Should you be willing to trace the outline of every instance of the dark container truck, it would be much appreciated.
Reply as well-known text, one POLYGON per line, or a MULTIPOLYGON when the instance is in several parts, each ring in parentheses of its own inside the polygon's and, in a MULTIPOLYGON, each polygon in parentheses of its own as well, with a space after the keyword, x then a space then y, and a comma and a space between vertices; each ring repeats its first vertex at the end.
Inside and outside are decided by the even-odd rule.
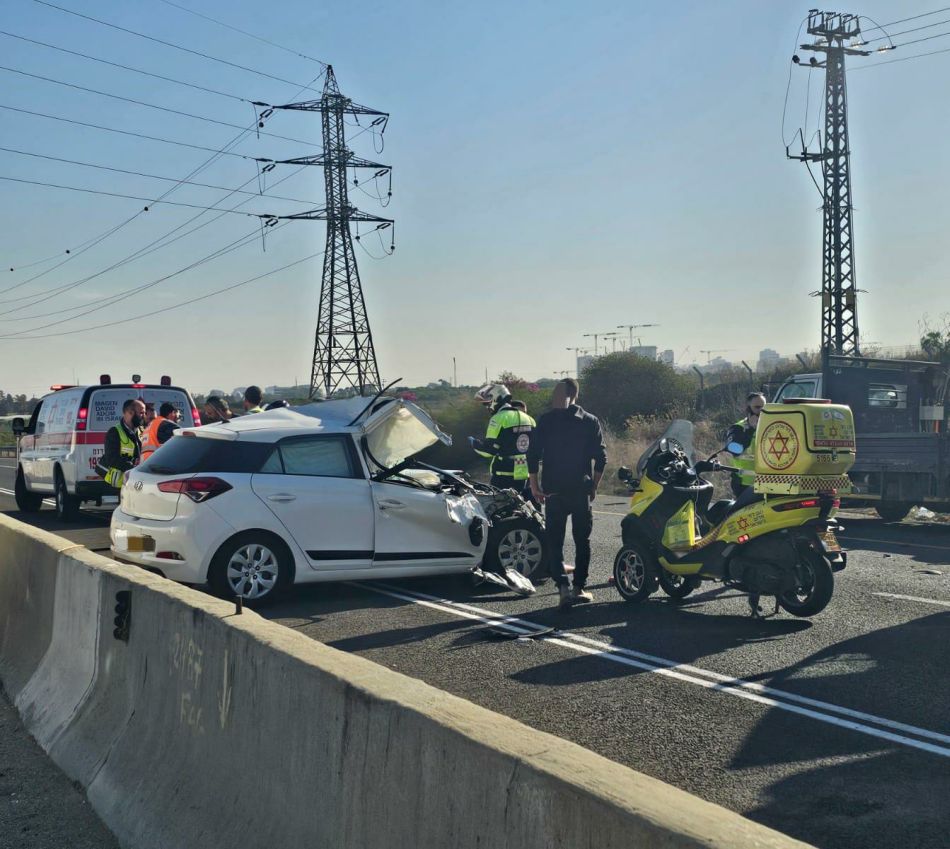
POLYGON ((874 506, 881 517, 888 521, 900 521, 915 504, 940 512, 950 512, 950 440, 947 435, 947 409, 944 404, 950 374, 945 366, 933 362, 830 355, 825 357, 821 372, 795 375, 786 380, 775 395, 776 402, 789 398, 827 398, 838 404, 847 404, 853 412, 857 438, 855 463, 849 474, 853 482, 853 491, 847 501, 852 505, 874 506))

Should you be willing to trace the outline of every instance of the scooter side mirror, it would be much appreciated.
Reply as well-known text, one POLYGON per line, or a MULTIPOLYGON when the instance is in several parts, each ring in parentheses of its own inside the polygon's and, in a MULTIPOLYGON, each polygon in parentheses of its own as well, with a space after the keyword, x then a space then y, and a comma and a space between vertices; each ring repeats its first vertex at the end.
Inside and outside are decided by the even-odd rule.
POLYGON ((731 442, 726 445, 726 451, 735 456, 740 456, 745 449, 740 443, 735 442, 731 442))
POLYGON ((622 466, 617 469, 617 475, 618 479, 625 482, 629 482, 633 479, 633 475, 630 469, 626 467, 622 466))
POLYGON ((670 447, 669 442, 667 438, 662 438, 659 443, 659 451, 663 453, 668 453, 670 447))

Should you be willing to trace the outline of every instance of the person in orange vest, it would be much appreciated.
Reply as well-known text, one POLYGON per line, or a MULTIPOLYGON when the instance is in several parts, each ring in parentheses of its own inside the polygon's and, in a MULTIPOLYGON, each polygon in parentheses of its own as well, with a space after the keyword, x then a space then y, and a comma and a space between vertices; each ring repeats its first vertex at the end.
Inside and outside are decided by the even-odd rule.
POLYGON ((141 463, 146 460, 163 444, 171 438, 175 430, 180 427, 179 423, 181 416, 180 410, 170 402, 166 402, 161 405, 158 414, 145 430, 141 442, 142 446, 141 463))

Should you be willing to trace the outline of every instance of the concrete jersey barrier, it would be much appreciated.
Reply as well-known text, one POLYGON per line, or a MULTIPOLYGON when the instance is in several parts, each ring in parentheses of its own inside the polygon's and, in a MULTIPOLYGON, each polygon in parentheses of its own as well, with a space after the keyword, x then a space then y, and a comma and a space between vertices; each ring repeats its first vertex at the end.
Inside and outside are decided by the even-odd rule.
POLYGON ((137 849, 331 847, 459 847, 536 849, 590 847, 792 849, 806 845, 554 736, 533 729, 356 656, 337 651, 249 612, 236 617, 233 606, 131 567, 126 567, 0 514, 0 678, 32 734, 64 771, 85 788, 91 803, 122 844, 137 849), (131 616, 128 643, 113 637, 115 593, 130 590, 131 616))

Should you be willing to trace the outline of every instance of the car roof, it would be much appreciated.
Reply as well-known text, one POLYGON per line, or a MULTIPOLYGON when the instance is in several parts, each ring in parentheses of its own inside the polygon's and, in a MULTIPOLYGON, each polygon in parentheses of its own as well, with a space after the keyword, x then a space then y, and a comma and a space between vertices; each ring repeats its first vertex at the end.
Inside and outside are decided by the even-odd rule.
POLYGON ((355 397, 348 399, 318 402, 294 407, 283 407, 254 414, 237 417, 226 423, 215 423, 188 430, 201 437, 253 441, 267 441, 294 433, 306 434, 358 432, 362 430, 362 423, 351 423, 372 405, 371 414, 390 404, 402 404, 390 398, 370 399, 363 397, 355 397))

